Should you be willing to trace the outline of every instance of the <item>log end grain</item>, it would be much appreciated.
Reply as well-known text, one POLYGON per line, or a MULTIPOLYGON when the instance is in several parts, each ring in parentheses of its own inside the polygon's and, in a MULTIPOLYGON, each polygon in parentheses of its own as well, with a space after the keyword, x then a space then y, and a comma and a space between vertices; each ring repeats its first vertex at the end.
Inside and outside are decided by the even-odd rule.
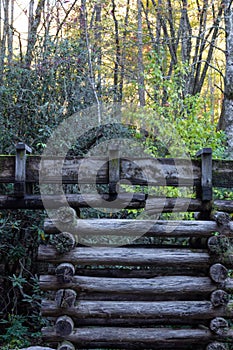
POLYGON ((68 263, 63 263, 59 265, 58 265, 55 271, 56 275, 57 275, 57 279, 59 283, 68 283, 72 282, 74 274, 75 274, 75 268, 72 264, 68 263))
POLYGON ((56 320, 55 329, 57 334, 61 336, 67 336, 71 334, 74 328, 74 324, 73 320, 69 317, 65 315, 60 317, 56 320))
POLYGON ((223 282, 227 279, 228 275, 228 269, 223 265, 219 263, 216 263, 210 267, 210 271, 209 271, 211 279, 215 282, 217 283, 221 283, 223 282))
POLYGON ((229 326, 227 320, 221 317, 218 317, 212 320, 211 321, 210 326, 210 330, 214 333, 220 336, 226 336, 229 330, 229 326))

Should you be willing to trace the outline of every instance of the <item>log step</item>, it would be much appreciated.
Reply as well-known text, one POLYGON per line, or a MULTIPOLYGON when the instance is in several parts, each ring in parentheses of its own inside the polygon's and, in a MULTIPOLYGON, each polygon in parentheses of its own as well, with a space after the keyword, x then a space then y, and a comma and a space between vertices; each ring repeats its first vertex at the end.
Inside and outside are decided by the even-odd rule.
MULTIPOLYGON (((137 295, 145 294, 160 295, 166 297, 175 297, 184 296, 188 294, 195 295, 206 295, 218 289, 216 283, 212 282, 210 278, 206 277, 178 276, 169 276, 149 278, 144 279, 140 278, 117 278, 95 277, 81 276, 75 275, 71 282, 65 284, 65 288, 72 289, 79 293, 81 292, 94 293, 92 292, 101 293, 131 294, 133 293, 137 295)), ((55 291, 61 289, 61 284, 54 275, 42 275, 40 278, 40 287, 43 291, 47 291, 51 290, 55 291)), ((221 287, 221 288, 231 292, 233 282, 230 278, 221 287)))
POLYGON ((86 264, 90 265, 95 264, 114 265, 127 265, 132 266, 139 265, 174 266, 189 266, 202 268, 211 265, 211 260, 209 254, 203 251, 197 251, 186 249, 149 249, 119 248, 105 248, 101 247, 95 248, 79 247, 74 249, 68 253, 63 254, 59 254, 56 249, 51 246, 39 245, 38 259, 42 261, 54 263, 64 263, 66 262, 76 264, 86 264))
MULTIPOLYGON (((143 319, 154 318, 177 318, 181 317, 187 319, 187 324, 193 320, 191 319, 198 319, 202 320, 207 319, 211 319, 217 317, 233 317, 233 309, 227 305, 225 306, 220 306, 216 308, 208 301, 171 301, 147 302, 125 301, 118 301, 117 303, 114 301, 79 301, 74 305, 76 306, 65 309, 65 313, 70 317, 81 318, 105 318, 107 323, 108 318, 119 318, 132 319, 132 325, 134 319, 142 318, 142 326, 143 324, 143 319)), ((42 304, 42 315, 50 317, 56 317, 64 315, 64 308, 57 307, 57 302, 43 299, 42 304)))
MULTIPOLYGON (((79 347, 91 349, 101 348, 103 347, 119 349, 129 349, 134 346, 142 349, 147 347, 155 349, 174 349, 178 347, 180 349, 183 347, 187 349, 187 345, 195 345, 196 350, 196 345, 201 344, 202 349, 210 343, 216 340, 224 341, 219 335, 214 335, 209 329, 197 329, 199 328, 189 329, 153 328, 138 328, 126 327, 128 328, 120 327, 82 327, 84 328, 75 329, 70 335, 66 336, 66 339, 79 347)), ((43 337, 49 342, 55 342, 60 341, 64 338, 58 336, 51 328, 44 328, 42 331, 43 337)), ((229 342, 233 342, 233 332, 229 330, 225 339, 229 342)))

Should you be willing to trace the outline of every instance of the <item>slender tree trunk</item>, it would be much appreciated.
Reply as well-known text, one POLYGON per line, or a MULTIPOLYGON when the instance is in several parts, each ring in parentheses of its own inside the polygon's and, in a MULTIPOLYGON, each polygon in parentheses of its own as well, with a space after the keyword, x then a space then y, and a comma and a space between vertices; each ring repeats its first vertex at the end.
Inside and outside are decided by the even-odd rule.
MULTIPOLYGON (((41 18, 41 16, 43 12, 45 4, 45 0, 39 0, 37 6, 36 10, 35 15, 30 18, 29 24, 28 41, 25 59, 26 67, 30 68, 33 58, 33 51, 36 43, 37 37, 37 31, 40 24, 41 18)), ((35 0, 31 0, 30 5, 31 6, 33 6, 35 0)))
POLYGON ((127 0, 126 8, 126 12, 124 20, 124 25, 123 42, 121 56, 121 69, 120 73, 119 90, 119 101, 122 102, 123 96, 124 77, 125 73, 125 69, 126 51, 126 41, 128 28, 129 16, 130 4, 130 0, 127 0))
POLYGON ((96 24, 95 27, 95 41, 97 45, 96 53, 97 57, 97 72, 96 87, 98 94, 99 97, 101 97, 102 83, 101 67, 102 65, 102 45, 101 47, 102 39, 102 27, 101 23, 102 19, 102 6, 101 1, 97 1, 99 2, 95 5, 95 14, 96 12, 95 20, 96 24))
POLYGON ((3 0, 3 5, 4 21, 2 37, 1 41, 0 60, 0 84, 2 81, 4 68, 4 64, 6 56, 7 38, 8 40, 9 34, 8 36, 9 28, 9 4, 10 4, 9 0, 3 0))
POLYGON ((138 89, 139 99, 139 103, 141 107, 144 107, 146 103, 145 100, 145 90, 144 73, 143 54, 143 42, 142 23, 142 5, 141 0, 137 0, 138 23, 137 33, 138 45, 138 89))
POLYGON ((219 128, 223 129, 225 131, 227 138, 227 144, 229 153, 232 158, 233 156, 233 5, 232 0, 224 0, 224 16, 225 20, 226 42, 226 63, 225 82, 225 86, 223 107, 222 114, 220 118, 219 124, 219 128))
POLYGON ((14 15, 14 0, 11 0, 10 5, 9 23, 8 36, 8 64, 10 64, 12 63, 13 55, 13 33, 14 15))
POLYGON ((114 74, 114 103, 119 102, 118 84, 119 78, 119 66, 121 54, 120 45, 119 32, 119 28, 118 21, 116 17, 116 5, 114 0, 112 0, 112 14, 114 23, 115 31, 115 55, 114 74))
POLYGON ((98 122, 100 125, 102 119, 101 114, 101 105, 98 94, 96 86, 95 78, 94 73, 92 57, 92 49, 90 43, 88 28, 87 17, 87 13, 86 0, 81 0, 81 5, 83 13, 83 21, 85 37, 85 42, 87 53, 88 73, 88 78, 94 97, 95 101, 97 105, 98 122))

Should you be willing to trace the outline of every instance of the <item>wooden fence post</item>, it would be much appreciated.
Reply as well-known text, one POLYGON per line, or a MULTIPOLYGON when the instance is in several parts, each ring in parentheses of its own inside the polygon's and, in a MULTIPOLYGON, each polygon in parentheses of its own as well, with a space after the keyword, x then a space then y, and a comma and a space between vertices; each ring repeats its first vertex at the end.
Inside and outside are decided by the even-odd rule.
POLYGON ((14 193, 16 197, 24 197, 24 196, 26 192, 26 154, 32 152, 31 148, 25 144, 21 142, 19 142, 16 146, 15 170, 15 178, 14 189, 14 193))
POLYGON ((120 179, 120 164, 119 149, 118 145, 111 145, 109 148, 109 194, 112 195, 116 195, 118 192, 117 184, 120 179))
POLYGON ((209 219, 211 213, 212 205, 213 194, 212 187, 213 182, 212 181, 212 149, 210 148, 203 148, 203 149, 198 152, 197 152, 196 156, 200 158, 201 158, 201 186, 200 193, 196 193, 201 199, 203 203, 203 210, 199 218, 200 219, 209 219))

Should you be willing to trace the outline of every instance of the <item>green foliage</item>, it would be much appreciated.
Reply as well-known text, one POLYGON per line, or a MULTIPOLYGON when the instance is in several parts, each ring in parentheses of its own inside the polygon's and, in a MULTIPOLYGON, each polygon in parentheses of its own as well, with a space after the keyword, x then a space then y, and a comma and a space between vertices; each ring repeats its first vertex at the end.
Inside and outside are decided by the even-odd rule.
POLYGON ((188 94, 184 95, 184 87, 186 83, 186 76, 189 68, 185 65, 179 64, 174 71, 174 74, 168 79, 164 77, 158 63, 162 64, 162 60, 156 54, 156 59, 151 55, 149 66, 150 70, 149 79, 152 85, 157 87, 155 99, 143 113, 137 112, 134 116, 134 121, 145 126, 149 132, 149 136, 146 140, 146 145, 148 153, 158 156, 177 157, 181 157, 187 155, 194 157, 197 151, 205 147, 211 147, 213 151, 213 158, 223 158, 225 149, 225 136, 223 132, 216 130, 217 124, 212 118, 211 112, 206 107, 206 102, 203 97, 197 94, 195 96, 188 94))
POLYGON ((41 238, 41 229, 37 229, 42 226, 44 216, 43 212, 34 213, 28 210, 19 210, 12 212, 8 210, 0 211, 0 262, 5 268, 0 276, 0 280, 5 281, 0 286, 1 297, 0 304, 0 316, 2 320, 0 323, 0 348, 6 350, 20 348, 29 345, 34 337, 36 342, 40 336, 40 330, 44 322, 40 315, 40 304, 42 294, 39 287, 38 279, 36 275, 37 268, 35 259, 37 248, 41 238))

